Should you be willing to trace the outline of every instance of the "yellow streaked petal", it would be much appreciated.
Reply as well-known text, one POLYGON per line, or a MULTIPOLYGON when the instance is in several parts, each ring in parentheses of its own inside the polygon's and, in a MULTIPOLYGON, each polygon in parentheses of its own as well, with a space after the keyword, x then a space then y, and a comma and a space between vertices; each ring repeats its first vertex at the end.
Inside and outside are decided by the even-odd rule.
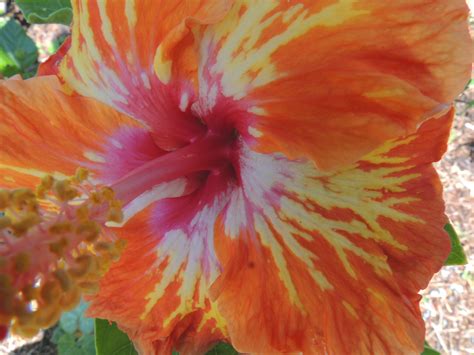
POLYGON ((246 123, 253 129, 244 128, 240 133, 254 141, 259 151, 265 153, 281 152, 292 159, 311 158, 321 170, 331 171, 355 162, 387 140, 413 133, 425 119, 445 112, 446 106, 463 88, 470 75, 470 38, 465 24, 468 13, 464 0, 435 3, 424 0, 409 0, 385 2, 343 0, 333 1, 293 1, 238 0, 223 20, 210 26, 197 26, 193 30, 199 42, 199 106, 207 109, 215 107, 215 96, 211 89, 217 86, 221 95, 249 105, 246 123), (438 14, 443 23, 433 20, 434 13, 438 14), (262 133, 257 136, 253 135, 254 130, 262 133))
POLYGON ((217 245, 219 259, 226 267, 211 289, 223 318, 232 319, 227 326, 234 345, 241 352, 252 351, 266 353, 301 351, 311 353, 376 353, 382 349, 386 352, 415 353, 423 344, 424 330, 418 308, 418 292, 441 266, 449 250, 449 240, 443 229, 445 220, 439 183, 431 163, 439 158, 446 144, 453 112, 442 117, 427 121, 415 134, 388 142, 352 165, 331 173, 318 171, 312 163, 304 160, 292 161, 281 155, 263 155, 242 146, 241 168, 242 198, 231 197, 230 202, 251 211, 250 221, 243 222, 248 215, 235 214, 235 207, 229 205, 224 212, 219 232, 224 234, 217 245), (238 228, 241 237, 234 237, 238 228), (342 332, 345 340, 340 342, 342 332))
POLYGON ((2 146, 0 153, 0 169, 12 172, 6 174, 14 176, 20 186, 32 187, 39 178, 50 173, 58 177, 74 174, 78 164, 89 162, 102 162, 101 152, 103 148, 102 144, 109 135, 120 127, 137 125, 132 120, 112 109, 93 100, 82 97, 67 95, 61 91, 61 86, 57 78, 53 76, 46 76, 25 80, 8 80, 0 82, 0 139, 2 146))

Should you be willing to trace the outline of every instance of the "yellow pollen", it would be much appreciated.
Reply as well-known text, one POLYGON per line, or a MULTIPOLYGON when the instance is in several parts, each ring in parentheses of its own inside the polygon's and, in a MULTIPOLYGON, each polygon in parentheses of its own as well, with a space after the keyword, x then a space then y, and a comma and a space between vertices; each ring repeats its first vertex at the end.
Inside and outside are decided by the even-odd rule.
POLYGON ((115 208, 122 209, 122 202, 119 200, 113 200, 109 202, 111 208, 115 208))
POLYGON ((102 202, 102 199, 99 193, 95 192, 93 192, 90 197, 92 202, 96 204, 98 204, 102 202))
POLYGON ((62 289, 62 290, 67 291, 72 287, 73 283, 73 282, 70 277, 66 271, 62 269, 59 269, 53 272, 54 275, 58 281, 62 289))
POLYGON ((35 299, 38 295, 38 289, 31 285, 26 285, 21 291, 23 296, 26 301, 31 301, 35 299))
POLYGON ((76 170, 74 178, 76 182, 82 182, 88 179, 89 175, 89 171, 87 169, 80 167, 76 170))
POLYGON ((37 214, 30 212, 28 213, 27 213, 18 220, 12 223, 11 227, 15 236, 21 236, 32 227, 36 225, 41 221, 40 217, 37 214))
POLYGON ((47 281, 42 288, 40 293, 41 295, 42 300, 48 304, 51 304, 56 301, 59 297, 61 293, 61 291, 59 283, 55 280, 50 280, 52 281, 47 281))
POLYGON ((71 288, 67 293, 63 294, 63 295, 60 301, 60 304, 64 311, 67 311, 73 309, 77 304, 80 300, 81 296, 81 290, 77 287, 71 287, 71 288))
POLYGON ((99 285, 97 282, 85 281, 86 282, 81 282, 79 285, 85 294, 93 294, 97 293, 99 289, 99 285))
POLYGON ((49 248, 50 252, 51 252, 60 257, 64 255, 64 251, 67 247, 68 246, 68 242, 66 238, 62 237, 64 238, 62 238, 55 242, 50 243, 49 248))
POLYGON ((10 194, 10 198, 12 207, 18 210, 28 209, 33 211, 37 206, 35 193, 28 189, 15 189, 10 194))
POLYGON ((0 219, 0 230, 4 229, 5 228, 10 227, 12 223, 10 218, 6 216, 1 216, 0 219))
POLYGON ((100 228, 96 222, 92 221, 87 221, 83 222, 77 226, 76 232, 77 234, 82 236, 85 241, 92 242, 96 240, 99 236, 101 231, 100 228))
POLYGON ((37 195, 39 199, 45 199, 48 189, 41 185, 38 185, 36 188, 36 195, 37 195))
POLYGON ((52 234, 62 234, 71 232, 73 228, 72 223, 65 221, 67 222, 59 222, 54 224, 50 226, 49 231, 52 234))
POLYGON ((28 254, 24 253, 20 253, 16 255, 14 259, 14 264, 16 271, 20 272, 24 272, 27 271, 30 266, 30 257, 28 254))
POLYGON ((10 202, 10 193, 9 191, 4 189, 0 189, 0 210, 4 210, 9 204, 10 202))
POLYGON ((76 266, 70 268, 69 270, 69 274, 75 279, 80 279, 84 277, 84 276, 92 271, 93 271, 93 264, 92 257, 88 255, 82 255, 77 258, 76 258, 75 262, 76 266))
POLYGON ((109 187, 103 187, 100 192, 101 192, 101 196, 107 201, 111 201, 115 198, 115 194, 113 190, 109 187))
POLYGON ((104 242, 100 242, 95 245, 95 248, 100 251, 110 251, 113 247, 114 246, 110 243, 104 242))
POLYGON ((108 220, 113 222, 120 223, 123 221, 123 213, 121 209, 114 207, 112 207, 109 211, 108 216, 108 220))
POLYGON ((76 214, 77 218, 82 221, 88 220, 89 216, 89 209, 86 205, 82 205, 77 209, 76 214))
POLYGON ((55 180, 51 175, 46 175, 41 179, 41 183, 42 184, 38 185, 48 190, 52 188, 55 180))
POLYGON ((55 192, 60 200, 66 202, 72 200, 78 196, 78 192, 72 187, 71 186, 70 181, 66 180, 60 180, 54 182, 53 187, 54 192, 55 192))
POLYGON ((22 336, 33 336, 42 328, 48 327, 57 322, 62 312, 72 309, 79 301, 82 294, 89 294, 97 292, 100 280, 110 267, 112 262, 118 260, 125 245, 124 241, 116 239, 112 232, 103 233, 107 222, 112 221, 117 222, 122 220, 121 202, 116 200, 114 191, 108 187, 94 185, 89 179, 89 171, 80 167, 72 178, 61 180, 55 179, 51 176, 44 176, 34 190, 24 188, 13 190, 0 189, 0 270, 0 324, 10 327, 11 331, 22 336))

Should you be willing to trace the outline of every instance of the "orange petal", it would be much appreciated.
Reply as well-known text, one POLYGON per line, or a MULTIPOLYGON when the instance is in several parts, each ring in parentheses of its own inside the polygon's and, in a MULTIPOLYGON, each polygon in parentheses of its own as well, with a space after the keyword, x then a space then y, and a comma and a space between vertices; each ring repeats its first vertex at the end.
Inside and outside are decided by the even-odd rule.
POLYGON ((171 354, 174 349, 181 354, 195 354, 197 355, 204 354, 216 343, 226 339, 226 332, 223 324, 219 327, 223 320, 219 313, 217 313, 216 305, 207 300, 205 309, 194 312, 186 316, 176 324, 171 334, 167 337, 156 340, 156 332, 151 338, 147 339, 140 335, 135 337, 135 348, 144 354, 171 354))
POLYGON ((215 22, 225 14, 232 2, 228 0, 191 1, 187 0, 172 1, 158 0, 103 0, 98 2, 82 0, 72 1, 74 17, 70 50, 60 65, 60 74, 67 84, 82 95, 93 97, 145 122, 161 134, 157 138, 163 148, 172 149, 187 143, 202 128, 200 122, 187 114, 185 104, 191 101, 194 94, 194 79, 197 68, 197 59, 193 49, 193 39, 186 24, 186 20, 207 24, 215 22), (171 63, 170 57, 177 58, 175 63, 171 63))
POLYGON ((58 75, 59 71, 59 67, 60 63, 70 48, 71 44, 71 38, 69 35, 61 45, 57 51, 52 55, 44 62, 39 65, 38 69, 37 76, 54 75, 58 75))
POLYGON ((59 81, 53 75, 25 80, 8 80, 0 82, 0 140, 2 146, 0 150, 0 186, 34 186, 39 178, 45 174, 59 174, 72 175, 80 164, 89 164, 101 159, 100 154, 105 137, 121 126, 137 125, 131 119, 93 100, 75 96, 68 96, 61 91, 59 81))
POLYGON ((356 161, 386 140, 414 132, 418 125, 433 114, 442 112, 463 88, 469 78, 471 58, 469 49, 471 43, 466 22, 468 10, 464 0, 442 1, 414 0, 392 1, 357 1, 353 0, 280 2, 270 1, 238 0, 223 20, 211 26, 202 26, 196 31, 200 44, 200 99, 211 106, 216 102, 214 92, 247 103, 248 116, 245 127, 240 133, 256 140, 259 152, 282 152, 291 158, 311 157, 320 169, 331 170, 356 161))
MULTIPOLYGON (((208 297, 208 288, 217 276, 220 269, 214 254, 213 238, 214 222, 217 215, 223 208, 225 187, 217 197, 208 198, 210 192, 205 188, 194 193, 186 192, 186 180, 180 179, 168 182, 160 201, 136 214, 125 226, 116 231, 129 242, 120 260, 111 269, 101 282, 100 292, 93 297, 90 311, 93 316, 113 320, 126 331, 139 349, 146 354, 167 354, 172 349, 178 349, 186 353, 201 353, 218 340, 225 340, 227 336, 226 323, 208 297), (178 191, 178 197, 166 194, 174 190, 178 191)), ((214 189, 218 182, 210 180, 206 188, 214 189)))
POLYGON ((388 142, 350 166, 332 173, 321 173, 308 161, 290 161, 279 155, 264 155, 248 150, 242 159, 242 191, 236 191, 218 223, 216 244, 218 259, 224 267, 222 274, 212 286, 211 295, 227 323, 231 342, 239 352, 275 353, 300 351, 313 354, 345 354, 354 353, 419 354, 423 348, 424 328, 418 305, 420 297, 417 292, 426 286, 433 274, 441 267, 449 252, 450 241, 443 228, 446 221, 440 183, 431 163, 439 159, 445 150, 453 115, 452 111, 445 116, 425 122, 417 133, 388 142))

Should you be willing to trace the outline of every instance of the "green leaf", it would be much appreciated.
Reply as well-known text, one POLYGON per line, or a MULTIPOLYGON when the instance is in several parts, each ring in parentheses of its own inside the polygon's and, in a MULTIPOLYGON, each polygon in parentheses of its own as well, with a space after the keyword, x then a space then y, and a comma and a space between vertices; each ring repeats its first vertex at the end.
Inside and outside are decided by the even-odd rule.
POLYGON ((59 355, 73 354, 77 354, 78 350, 76 345, 76 341, 74 336, 70 334, 65 333, 64 335, 60 337, 57 344, 58 350, 59 355))
POLYGON ((238 355, 238 352, 230 345, 226 343, 219 343, 212 349, 208 352, 207 351, 206 355, 238 355))
POLYGON ((81 301, 77 307, 76 307, 75 311, 76 313, 79 317, 83 316, 83 315, 87 309, 89 305, 88 303, 82 300, 81 301))
POLYGON ((69 311, 71 312, 66 312, 62 314, 61 318, 59 323, 62 330, 63 330, 67 333, 72 335, 73 334, 79 329, 79 318, 77 314, 73 311, 69 311))
POLYGON ((457 234, 452 225, 449 222, 444 228, 449 235, 451 242, 451 251, 446 261, 445 260, 445 265, 463 265, 467 264, 467 258, 465 254, 461 243, 457 234))
POLYGON ((60 339, 65 333, 59 326, 55 328, 52 335, 51 340, 54 344, 58 344, 58 343, 60 339))
POLYGON ((86 335, 89 334, 93 334, 94 330, 94 319, 86 317, 83 314, 79 319, 79 328, 82 333, 86 335))
POLYGON ((129 339, 127 335, 118 329, 115 323, 109 323, 109 321, 101 319, 95 319, 95 342, 97 355, 108 355, 112 354, 117 355, 133 355, 138 354, 134 348, 133 343, 129 339))
POLYGON ((96 354, 95 345, 95 340, 93 335, 92 334, 88 334, 80 337, 77 342, 77 346, 80 347, 83 353, 88 355, 92 355, 96 354))
POLYGON ((436 351, 435 349, 431 348, 429 344, 425 341, 424 348, 424 350, 421 355, 441 355, 440 352, 436 351))
POLYGON ((30 37, 28 37, 24 29, 17 21, 10 19, 0 18, 0 72, 3 76, 8 77, 18 74, 22 74, 22 76, 27 77, 33 76, 36 71, 38 52, 36 45, 30 37))
POLYGON ((17 0, 15 1, 24 14, 26 19, 30 23, 37 23, 41 24, 50 23, 59 23, 69 25, 72 19, 72 8, 69 0, 17 0))
POLYGON ((1 2, 0 0, 0 15, 2 15, 6 13, 7 9, 7 2, 5 1, 1 2))
POLYGON ((48 44, 46 49, 46 53, 48 56, 52 55, 57 52, 57 51, 69 36, 69 34, 65 33, 54 39, 49 43, 48 44))

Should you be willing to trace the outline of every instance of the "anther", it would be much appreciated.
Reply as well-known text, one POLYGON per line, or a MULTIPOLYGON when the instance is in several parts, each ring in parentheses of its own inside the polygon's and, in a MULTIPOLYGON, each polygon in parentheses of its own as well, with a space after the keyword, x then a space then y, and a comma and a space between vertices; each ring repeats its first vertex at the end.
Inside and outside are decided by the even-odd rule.
POLYGON ((115 198, 115 194, 113 190, 109 187, 103 187, 100 191, 102 197, 107 201, 111 201, 115 198))
POLYGON ((79 289, 75 286, 68 291, 68 292, 64 294, 60 301, 60 303, 63 309, 67 311, 68 310, 73 309, 79 302, 81 297, 81 293, 79 289))
POLYGON ((69 222, 59 222, 55 224, 54 224, 49 227, 49 232, 52 234, 61 234, 68 233, 72 232, 73 227, 71 223, 69 222))
POLYGON ((15 235, 17 236, 21 236, 25 233, 32 227, 38 224, 41 220, 39 216, 35 213, 30 212, 22 216, 19 220, 12 223, 11 226, 15 235))
POLYGON ((49 307, 44 309, 36 318, 36 324, 41 328, 45 328, 50 326, 57 322, 61 314, 61 308, 56 304, 52 305, 49 305, 49 307))
POLYGON ((10 218, 6 216, 1 216, 0 219, 0 230, 10 227, 12 223, 10 218))
POLYGON ((89 217, 89 213, 90 213, 89 209, 87 205, 82 205, 77 209, 76 214, 77 218, 82 221, 87 220, 89 217))
POLYGON ((76 233, 79 235, 85 240, 89 242, 93 242, 94 241, 98 238, 100 233, 100 229, 99 225, 95 222, 90 220, 88 221, 83 222, 76 228, 76 233))
POLYGON ((94 245, 95 249, 101 252, 111 251, 114 247, 111 243, 105 242, 99 242, 94 245))
POLYGON ((56 242, 50 243, 49 246, 49 250, 54 254, 60 257, 62 257, 64 253, 64 251, 67 247, 69 243, 67 239, 63 237, 56 242))
POLYGON ((121 203, 115 199, 114 191, 109 187, 94 187, 91 181, 87 181, 89 173, 86 169, 78 169, 74 177, 58 181, 48 174, 35 189, 0 190, 0 211, 5 213, 0 214, 0 234, 3 238, 0 254, 0 324, 11 328, 12 332, 24 336, 35 335, 40 328, 50 326, 58 320, 61 312, 74 308, 80 300, 82 294, 97 292, 100 280, 109 268, 113 260, 117 260, 122 249, 112 233, 101 234, 107 220, 118 222, 122 220, 121 203), (37 199, 44 200, 45 204, 39 204, 37 199), (23 238, 16 241, 15 237, 23 238))
POLYGON ((73 180, 80 183, 86 180, 87 180, 88 176, 89 176, 89 172, 87 169, 80 167, 78 169, 77 167, 73 180))
POLYGON ((25 338, 30 338, 34 336, 38 333, 39 329, 40 328, 32 327, 22 327, 18 325, 14 324, 12 328, 13 332, 25 338))
POLYGON ((46 175, 41 179, 41 183, 40 186, 41 186, 47 190, 49 190, 52 188, 55 181, 55 179, 50 175, 46 175))
POLYGON ((5 209, 9 206, 10 202, 10 191, 4 189, 0 189, 0 210, 4 210, 5 209))
POLYGON ((22 253, 17 254, 14 259, 14 266, 16 271, 20 273, 28 271, 29 268, 31 263, 30 255, 26 254, 28 253, 20 252, 22 253))
POLYGON ((38 185, 36 188, 36 194, 38 198, 43 199, 45 198, 48 191, 49 190, 42 185, 38 185))
POLYGON ((115 208, 122 209, 123 206, 121 201, 119 200, 115 199, 109 202, 111 208, 115 208))
POLYGON ((121 223, 123 220, 123 213, 121 209, 113 207, 113 208, 110 209, 108 213, 107 219, 112 222, 121 223))
POLYGON ((76 265, 75 267, 71 267, 68 271, 71 276, 76 279, 79 279, 83 277, 89 272, 91 271, 92 267, 92 257, 88 255, 82 255, 78 257, 77 257, 75 261, 76 265))
POLYGON ((97 204, 99 204, 103 202, 102 198, 100 194, 96 192, 92 192, 90 196, 90 200, 94 203, 97 204))
POLYGON ((85 281, 80 283, 79 282, 79 286, 84 293, 89 294, 93 294, 98 292, 99 290, 99 285, 97 282, 85 281))
POLYGON ((17 210, 21 210, 25 208, 26 207, 35 207, 36 203, 36 197, 34 193, 30 190, 28 189, 17 189, 12 191, 11 196, 10 195, 12 204, 17 210))
POLYGON ((31 285, 26 285, 22 290, 22 294, 24 299, 28 301, 34 300, 38 295, 38 288, 35 287, 31 285))
POLYGON ((60 294, 60 287, 58 282, 56 281, 47 281, 42 287, 40 292, 42 300, 47 304, 51 304, 57 300, 60 294))
POLYGON ((59 199, 61 201, 62 201, 66 202, 71 200, 78 196, 78 194, 77 190, 73 188, 68 180, 59 180, 54 182, 53 186, 53 190, 59 199))
POLYGON ((22 317, 26 317, 30 314, 31 314, 28 309, 28 307, 25 301, 22 300, 17 298, 17 299, 14 300, 13 309, 14 309, 14 313, 17 317, 21 318, 22 317))
POLYGON ((71 289, 72 285, 72 281, 71 279, 65 270, 61 269, 58 269, 53 273, 55 277, 58 281, 63 291, 67 291, 71 289))

